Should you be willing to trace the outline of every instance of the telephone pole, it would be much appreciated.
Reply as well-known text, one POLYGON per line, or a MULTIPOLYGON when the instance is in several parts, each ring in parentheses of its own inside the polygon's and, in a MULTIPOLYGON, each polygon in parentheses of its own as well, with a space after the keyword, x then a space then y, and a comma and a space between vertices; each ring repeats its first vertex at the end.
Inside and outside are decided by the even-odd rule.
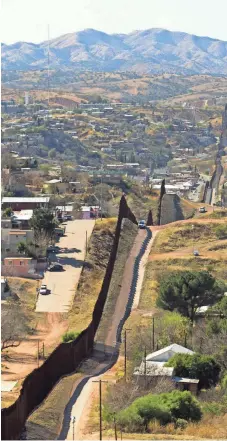
POLYGON ((147 354, 146 350, 146 346, 145 345, 144 356, 144 369, 145 385, 145 389, 147 385, 147 363, 146 358, 147 354))
POLYGON ((99 422, 100 434, 100 438, 98 439, 102 440, 102 383, 106 383, 109 381, 105 381, 100 379, 101 380, 96 380, 92 381, 95 383, 99 383, 99 422))
POLYGON ((37 352, 37 365, 39 368, 39 338, 37 341, 37 347, 38 345, 37 352))
POLYGON ((84 255, 87 255, 88 247, 88 242, 87 233, 87 229, 86 231, 86 254, 84 255))
POLYGON ((116 417, 114 413, 114 426, 115 436, 115 440, 117 441, 118 437, 117 439, 117 432, 116 417))
POLYGON ((154 339, 155 334, 153 333, 155 333, 154 326, 154 317, 152 317, 152 342, 153 352, 155 348, 155 337, 154 339))
POLYGON ((127 380, 127 332, 131 330, 132 329, 126 328, 124 330, 124 371, 125 383, 127 380))
POLYGON ((76 419, 74 415, 73 417, 71 417, 72 424, 73 428, 73 441, 75 440, 75 423, 76 419))

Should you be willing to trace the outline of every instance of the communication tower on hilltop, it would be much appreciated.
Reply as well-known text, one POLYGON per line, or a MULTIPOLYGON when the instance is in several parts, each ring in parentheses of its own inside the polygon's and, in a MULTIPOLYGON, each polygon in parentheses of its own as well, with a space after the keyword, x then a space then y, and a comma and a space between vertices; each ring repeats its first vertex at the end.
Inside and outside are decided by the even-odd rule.
POLYGON ((25 106, 29 105, 29 101, 30 103, 29 98, 29 93, 27 92, 25 92, 25 96, 24 101, 25 106))

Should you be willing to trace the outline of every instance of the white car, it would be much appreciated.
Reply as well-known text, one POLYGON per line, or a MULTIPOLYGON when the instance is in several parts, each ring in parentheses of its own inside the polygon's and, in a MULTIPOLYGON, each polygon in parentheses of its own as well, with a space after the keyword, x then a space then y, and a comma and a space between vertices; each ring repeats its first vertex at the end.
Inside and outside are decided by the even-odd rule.
POLYGON ((48 286, 44 284, 42 285, 41 286, 39 292, 41 295, 46 295, 48 292, 47 287, 48 286))

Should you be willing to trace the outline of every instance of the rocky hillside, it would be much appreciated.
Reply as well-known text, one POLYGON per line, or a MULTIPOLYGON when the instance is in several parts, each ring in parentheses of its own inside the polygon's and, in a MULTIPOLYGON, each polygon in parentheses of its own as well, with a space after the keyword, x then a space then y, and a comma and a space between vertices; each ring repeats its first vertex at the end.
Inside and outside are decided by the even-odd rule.
MULTIPOLYGON (((227 42, 206 37, 202 37, 180 32, 173 32, 162 29, 150 29, 142 31, 136 31, 129 34, 115 34, 111 35, 92 29, 87 29, 79 32, 64 35, 50 41, 50 60, 51 66, 56 68, 73 67, 77 69, 88 69, 96 71, 129 71, 151 73, 160 73, 165 72, 183 74, 207 73, 212 74, 227 74, 227 42)), ((19 42, 11 45, 2 44, 2 71, 17 69, 25 70, 46 68, 47 64, 48 43, 35 44, 23 42, 19 42)))

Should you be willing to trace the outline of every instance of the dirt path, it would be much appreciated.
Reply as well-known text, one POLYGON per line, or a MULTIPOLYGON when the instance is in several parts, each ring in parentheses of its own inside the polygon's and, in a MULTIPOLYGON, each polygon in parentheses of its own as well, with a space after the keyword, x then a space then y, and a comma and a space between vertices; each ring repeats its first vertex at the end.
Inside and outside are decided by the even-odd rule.
POLYGON ((38 324, 37 326, 36 333, 21 343, 18 347, 12 348, 10 350, 7 354, 7 359, 2 359, 3 366, 2 375, 2 379, 9 381, 18 380, 22 379, 38 366, 37 360, 38 342, 39 341, 40 356, 39 365, 43 363, 42 352, 44 342, 44 353, 49 351, 60 342, 63 334, 67 329, 68 326, 66 320, 62 320, 62 315, 57 313, 58 314, 46 314, 38 324))
POLYGON ((133 310, 137 309, 139 304, 142 287, 145 271, 145 269, 151 250, 153 243, 155 238, 158 233, 158 231, 154 231, 152 234, 152 237, 142 258, 140 264, 139 272, 139 276, 137 282, 136 291, 133 303, 132 310, 133 310))
MULTIPOLYGON (((152 245, 154 236, 150 241, 145 252, 142 258, 146 255, 144 259, 138 275, 138 281, 134 282, 134 271, 136 259, 140 252, 142 244, 147 236, 147 232, 141 229, 136 237, 130 254, 126 262, 121 285, 121 289, 115 307, 112 320, 109 327, 105 341, 106 348, 113 348, 116 344, 118 330, 120 322, 123 318, 126 310, 133 283, 139 284, 141 290, 144 271, 144 266, 149 254, 150 249, 152 245)), ((72 416, 73 418, 75 415, 76 420, 74 428, 74 439, 80 440, 85 439, 97 439, 97 434, 88 435, 86 430, 89 419, 89 415, 93 405, 95 397, 97 396, 97 383, 93 383, 94 380, 100 380, 104 374, 106 379, 107 372, 111 374, 111 370, 115 367, 110 368, 108 360, 107 362, 99 365, 99 373, 101 370, 101 366, 105 366, 105 373, 95 376, 94 372, 88 377, 86 383, 76 398, 70 413, 71 419, 70 421, 67 436, 63 439, 72 440, 73 438, 72 416)), ((139 300, 139 290, 137 290, 137 301, 139 300)), ((114 376, 110 381, 115 381, 114 376)))

